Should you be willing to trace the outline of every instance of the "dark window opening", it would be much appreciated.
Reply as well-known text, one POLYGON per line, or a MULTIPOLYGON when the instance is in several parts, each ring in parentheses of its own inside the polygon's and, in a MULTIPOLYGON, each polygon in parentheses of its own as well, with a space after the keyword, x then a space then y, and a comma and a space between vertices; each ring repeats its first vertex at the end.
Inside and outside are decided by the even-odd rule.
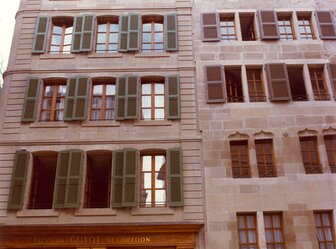
POLYGON ((324 137, 325 145, 327 153, 328 161, 331 171, 331 173, 336 173, 336 135, 325 135, 324 137))
POLYGON ((313 136, 309 137, 300 137, 300 143, 302 158, 306 174, 318 174, 322 173, 322 169, 320 163, 317 144, 317 140, 316 136, 313 136))
POLYGON ((309 68, 311 82, 313 90, 314 97, 316 101, 330 100, 330 94, 329 94, 325 79, 323 69, 323 67, 315 68, 314 66, 313 68, 309 68))
POLYGON ((241 28, 242 41, 252 41, 256 40, 254 24, 254 14, 252 13, 248 13, 250 14, 244 14, 239 16, 241 28))
POLYGON ((291 92, 293 101, 307 101, 308 99, 307 93, 306 92, 304 79, 303 74, 303 67, 301 66, 297 66, 299 67, 287 67, 288 74, 291 92))
POLYGON ((262 69, 260 68, 252 68, 250 69, 246 69, 247 76, 248 88, 250 102, 265 102, 266 100, 266 96, 264 90, 264 85, 262 75, 262 69))
POLYGON ((241 140, 239 141, 230 141, 230 145, 231 157, 232 168, 233 178, 247 178, 251 177, 248 152, 248 141, 246 140, 241 140))
POLYGON ((241 77, 241 69, 239 68, 225 68, 225 69, 226 89, 228 102, 244 102, 241 77))
POLYGON ((33 155, 33 174, 31 187, 30 196, 28 207, 30 209, 51 209, 53 204, 53 199, 55 182, 55 178, 57 163, 57 153, 50 153, 43 155, 33 155))
POLYGON ((261 139, 259 140, 255 140, 255 146, 256 150, 257 162, 259 177, 275 177, 278 175, 277 174, 274 162, 273 147, 273 143, 272 139, 261 139))

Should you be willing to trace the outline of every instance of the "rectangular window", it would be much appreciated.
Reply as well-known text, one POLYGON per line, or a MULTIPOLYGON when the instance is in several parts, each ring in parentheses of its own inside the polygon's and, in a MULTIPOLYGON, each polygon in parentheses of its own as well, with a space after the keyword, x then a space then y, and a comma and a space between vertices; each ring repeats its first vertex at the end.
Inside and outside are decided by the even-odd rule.
POLYGON ((262 69, 260 68, 252 68, 250 69, 246 69, 248 86, 249 96, 250 102, 264 102, 266 101, 266 97, 264 89, 264 84, 262 76, 262 69))
POLYGON ((110 206, 111 186, 111 179, 112 157, 112 152, 100 152, 96 152, 87 154, 87 170, 85 190, 85 195, 84 208, 107 208, 110 206))
POLYGON ((313 68, 309 68, 310 77, 313 91, 315 101, 316 100, 330 100, 330 96, 328 91, 324 75, 323 68, 324 67, 311 67, 313 68))
POLYGON ((158 79, 142 79, 141 90, 141 119, 146 120, 165 120, 165 88, 164 79, 158 79))
POLYGON ((230 141, 231 158, 232 168, 233 178, 246 178, 251 177, 249 161, 248 150, 248 141, 246 140, 241 140, 239 141, 230 141))
POLYGON ((236 40, 236 34, 235 25, 234 14, 230 14, 232 15, 221 15, 220 18, 220 22, 221 38, 222 40, 226 40, 228 41, 232 40, 236 40))
POLYGON ((41 155, 33 155, 33 171, 29 202, 28 207, 30 209, 51 209, 53 205, 53 199, 55 183, 55 179, 57 163, 57 153, 49 153, 51 152, 41 155))
POLYGON ((282 214, 280 213, 264 213, 264 222, 266 239, 267 249, 285 249, 285 247, 283 235, 283 227, 282 214))
POLYGON ((67 18, 63 19, 53 19, 52 22, 52 27, 50 49, 50 53, 53 54, 59 54, 61 53, 65 54, 69 54, 71 50, 72 37, 73 33, 73 19, 71 18, 67 18))
POLYGON ((336 135, 325 135, 324 137, 325 145, 327 153, 328 160, 329 166, 330 168, 332 173, 336 173, 336 135))
POLYGON ((116 52, 118 51, 119 29, 118 18, 114 17, 115 18, 111 17, 112 18, 99 18, 98 21, 97 30, 96 51, 98 53, 107 53, 116 52))
POLYGON ((144 17, 142 21, 142 52, 163 52, 164 50, 163 33, 164 35, 163 26, 163 17, 144 17))
POLYGON ((255 30, 254 21, 254 13, 248 13, 244 14, 240 13, 239 15, 241 31, 242 39, 244 41, 252 41, 256 40, 255 30))
POLYGON ((227 98, 228 102, 244 102, 241 77, 241 68, 231 68, 225 67, 226 90, 227 94, 227 98))
POLYGON ((256 219, 256 215, 257 214, 254 213, 250 214, 237 214, 238 226, 239 246, 240 249, 258 249, 257 224, 256 219))
POLYGON ((111 82, 98 81, 94 83, 92 92, 91 115, 91 120, 114 120, 115 118, 115 90, 116 92, 115 84, 111 82))
POLYGON ((334 233, 335 233, 333 225, 333 218, 332 211, 314 211, 315 222, 316 226, 317 237, 319 244, 319 248, 322 249, 335 249, 335 244, 334 233))
POLYGON ((165 155, 161 154, 151 154, 147 155, 141 155, 141 168, 140 191, 140 207, 162 207, 166 206, 167 202, 167 171, 166 160, 165 155))
POLYGON ((309 99, 308 98, 305 87, 305 83, 303 73, 303 66, 289 66, 287 65, 288 76, 292 98, 293 101, 306 101, 309 99))
POLYGON ((297 13, 298 22, 300 34, 301 39, 306 40, 312 40, 314 39, 314 35, 312 27, 311 18, 311 13, 297 13))
POLYGON ((59 121, 63 120, 64 116, 64 107, 66 91, 66 87, 65 82, 47 82, 44 87, 43 93, 41 110, 40 119, 42 121, 59 121))
POLYGON ((279 31, 280 33, 280 40, 294 40, 294 34, 292 24, 292 18, 291 14, 280 14, 278 13, 277 15, 279 31))
POLYGON ((317 144, 317 139, 314 135, 309 137, 300 137, 300 143, 302 158, 306 174, 313 174, 322 173, 321 165, 320 164, 318 151, 317 144))
POLYGON ((255 140, 257 163, 259 175, 259 177, 275 177, 277 176, 276 169, 274 164, 273 149, 273 144, 272 139, 263 139, 259 140, 255 140))

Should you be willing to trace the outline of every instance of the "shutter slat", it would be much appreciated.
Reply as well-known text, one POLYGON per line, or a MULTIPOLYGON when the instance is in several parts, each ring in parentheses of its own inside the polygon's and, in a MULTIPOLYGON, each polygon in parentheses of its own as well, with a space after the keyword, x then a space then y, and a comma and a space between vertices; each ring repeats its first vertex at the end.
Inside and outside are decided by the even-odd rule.
POLYGON ((128 16, 121 16, 120 19, 119 37, 119 52, 127 52, 127 48, 128 34, 128 16))
POLYGON ((265 67, 267 77, 267 81, 269 93, 269 97, 271 101, 287 101, 291 100, 291 95, 289 81, 286 65, 284 64, 266 64, 265 67))
POLYGON ((83 15, 83 25, 81 37, 81 42, 80 51, 91 51, 92 49, 93 42, 94 26, 95 16, 91 15, 83 15))
POLYGON ((177 51, 178 49, 178 43, 177 20, 177 16, 174 12, 174 14, 167 14, 165 17, 165 22, 164 20, 165 26, 165 30, 166 34, 165 38, 166 42, 165 41, 166 47, 166 51, 177 51))
POLYGON ((123 191, 122 206, 125 207, 135 207, 137 206, 138 194, 138 186, 137 182, 138 178, 138 150, 134 149, 126 148, 128 149, 124 149, 124 157, 123 164, 124 162, 123 173, 123 191))
POLYGON ((138 87, 139 89, 138 82, 138 77, 136 76, 127 76, 126 79, 126 87, 125 108, 126 106, 125 113, 125 119, 137 119, 138 117, 138 87))
POLYGON ((181 148, 171 148, 173 149, 168 149, 167 153, 168 173, 168 203, 170 207, 174 207, 183 206, 184 201, 183 200, 183 173, 182 156, 182 152, 181 148))
POLYGON ((330 11, 316 11, 315 14, 317 22, 320 35, 320 38, 326 40, 331 39, 336 39, 336 35, 335 24, 333 16, 333 13, 330 11))
POLYGON ((38 17, 37 19, 34 36, 34 40, 32 53, 44 53, 46 50, 46 43, 48 32, 50 20, 50 17, 46 17, 40 16, 42 17, 38 17))
POLYGON ((336 101, 336 64, 327 64, 327 68, 332 87, 334 98, 336 101))
POLYGON ((80 52, 81 46, 82 35, 83 27, 83 16, 75 16, 74 22, 73 33, 72 39, 71 52, 80 52))
POLYGON ((117 150, 113 152, 113 160, 112 167, 113 171, 112 176, 112 199, 111 197, 112 203, 112 207, 114 208, 118 208, 122 207, 122 202, 123 196, 122 198, 123 189, 124 161, 124 151, 122 150, 117 150))
POLYGON ((215 65, 211 66, 205 66, 205 72, 207 91, 207 102, 210 103, 222 103, 226 102, 225 93, 225 79, 223 66, 219 65, 215 65))
POLYGON ((22 114, 21 119, 22 122, 34 122, 36 118, 36 113, 38 101, 39 91, 41 83, 41 80, 38 78, 29 78, 27 83, 25 96, 22 114))
POLYGON ((280 39, 280 35, 279 30, 277 16, 275 11, 258 11, 258 16, 259 24, 261 35, 261 39, 264 40, 275 40, 280 39))
POLYGON ((124 120, 125 118, 125 112, 126 106, 125 108, 126 102, 126 77, 119 77, 117 81, 116 94, 116 120, 124 120))
POLYGON ((219 17, 218 13, 203 13, 201 14, 202 32, 202 41, 219 41, 220 39, 220 28, 219 17))
POLYGON ((177 76, 168 76, 166 80, 166 113, 167 119, 172 119, 170 120, 176 119, 180 119, 180 94, 179 81, 179 77, 177 76))
POLYGON ((138 14, 129 14, 128 17, 128 33, 127 50, 130 51, 138 51, 139 49, 139 43, 140 19, 140 15, 138 14))

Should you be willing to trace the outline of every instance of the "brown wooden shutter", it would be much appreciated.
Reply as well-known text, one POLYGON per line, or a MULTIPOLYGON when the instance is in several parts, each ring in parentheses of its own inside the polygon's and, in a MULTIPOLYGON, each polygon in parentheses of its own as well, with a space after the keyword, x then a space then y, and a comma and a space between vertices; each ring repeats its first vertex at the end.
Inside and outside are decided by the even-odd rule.
POLYGON ((278 25, 277 16, 275 11, 271 10, 269 11, 258 11, 259 27, 260 27, 261 37, 262 40, 273 40, 280 39, 280 35, 278 25))
POLYGON ((271 101, 287 101, 291 100, 291 97, 289 81, 286 65, 284 64, 266 64, 265 67, 267 78, 269 97, 271 101))
POLYGON ((127 52, 127 48, 128 34, 128 16, 121 16, 120 19, 119 37, 119 51, 122 52, 127 52))
POLYGON ((327 64, 327 68, 329 75, 330 81, 332 86, 334 98, 336 101, 336 64, 327 64))
POLYGON ((21 119, 22 122, 31 122, 35 121, 36 115, 37 106, 38 102, 39 90, 41 84, 41 80, 37 78, 29 78, 27 83, 23 108, 21 119))
POLYGON ((128 39, 127 50, 130 51, 135 51, 139 50, 139 45, 140 21, 140 15, 138 14, 129 14, 128 19, 128 39))
POLYGON ((83 16, 75 16, 74 23, 72 41, 71 52, 79 52, 81 48, 82 33, 83 27, 83 16))
POLYGON ((137 119, 138 117, 138 84, 138 77, 136 76, 127 76, 126 79, 126 100, 125 104, 126 106, 125 115, 125 119, 137 119))
POLYGON ((183 205, 183 171, 182 156, 182 152, 181 148, 172 148, 167 151, 168 174, 168 203, 170 207, 184 206, 183 205))
POLYGON ((202 30, 202 41, 219 41, 220 39, 220 30, 219 17, 218 13, 203 13, 201 14, 202 30))
POLYGON ((177 16, 174 12, 174 14, 167 14, 165 17, 165 22, 164 20, 165 25, 165 29, 166 37, 165 35, 166 40, 165 45, 166 43, 166 51, 177 51, 178 49, 178 41, 177 22, 177 16))
POLYGON ((35 30, 33 48, 32 53, 44 53, 46 50, 46 42, 48 34, 49 25, 50 21, 50 17, 41 17, 43 16, 37 18, 37 20, 35 30))
POLYGON ((138 159, 138 150, 134 149, 132 149, 126 148, 128 149, 124 149, 124 158, 123 163, 124 161, 123 174, 123 193, 122 206, 125 207, 135 207, 137 206, 138 194, 138 164, 139 166, 138 159))
POLYGON ((219 65, 213 65, 211 66, 205 66, 205 72, 207 91, 207 102, 210 103, 222 103, 226 102, 225 93, 225 81, 224 72, 223 66, 219 65))
POLYGON ((125 114, 126 96, 126 77, 119 77, 117 81, 116 94, 116 120, 124 120, 125 118, 125 114))
POLYGON ((316 13, 315 14, 319 30, 321 40, 322 39, 326 39, 324 40, 331 39, 336 39, 335 22, 334 23, 333 13, 330 11, 316 11, 316 13))
POLYGON ((179 77, 177 76, 168 76, 166 79, 166 113, 167 119, 180 119, 180 96, 179 81, 179 77))
POLYGON ((123 171, 124 165, 124 151, 122 150, 117 150, 113 152, 113 156, 112 173, 113 171, 112 180, 112 206, 113 208, 117 208, 122 207, 123 194, 123 181, 124 169, 123 171))
POLYGON ((27 170, 29 162, 30 154, 29 152, 22 150, 20 151, 16 151, 15 156, 12 176, 8 204, 7 209, 12 210, 17 210, 22 209, 23 205, 24 196, 27 174, 27 170))

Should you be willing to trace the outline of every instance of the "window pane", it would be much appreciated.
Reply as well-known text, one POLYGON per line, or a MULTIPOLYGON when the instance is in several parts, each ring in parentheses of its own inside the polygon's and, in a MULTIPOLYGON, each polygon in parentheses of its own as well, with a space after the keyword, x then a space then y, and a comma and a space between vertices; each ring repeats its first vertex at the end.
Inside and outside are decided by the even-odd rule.
POLYGON ((143 109, 142 112, 142 116, 144 120, 150 120, 151 118, 151 110, 145 109, 143 109))
POLYGON ((151 171, 151 156, 143 156, 142 159, 143 160, 142 163, 142 171, 151 171))
POLYGON ((66 35, 64 39, 64 44, 69 45, 67 44, 71 44, 72 39, 72 35, 66 35))
POLYGON ((117 43, 118 41, 118 34, 110 34, 109 37, 109 42, 112 43, 117 43))
POLYGON ((51 86, 46 86, 45 89, 45 96, 53 96, 53 92, 54 88, 51 86))
POLYGON ((61 43, 61 36, 57 35, 53 35, 52 38, 52 42, 50 42, 54 45, 60 45, 61 43))
POLYGON ((42 121, 46 121, 50 120, 50 111, 43 111, 41 114, 41 119, 42 121))
POLYGON ((108 48, 109 46, 108 50, 111 52, 119 50, 118 49, 118 45, 116 44, 109 44, 108 48))
POLYGON ((148 52, 148 50, 151 50, 151 44, 142 44, 142 48, 143 50, 148 52))
POLYGON ((92 108, 100 108, 98 109, 102 108, 102 101, 101 97, 94 97, 92 103, 92 108))
POLYGON ((59 53, 60 49, 60 47, 58 46, 51 46, 50 48, 50 52, 53 53, 59 53))
POLYGON ((98 27, 98 32, 106 32, 107 28, 106 30, 107 25, 105 24, 99 24, 98 27))
POLYGON ((155 84, 155 94, 164 94, 164 84, 155 84))
POLYGON ((162 109, 156 109, 155 112, 155 119, 158 120, 163 120, 164 118, 164 110, 162 109))
POLYGON ((163 51, 163 44, 159 44, 155 43, 154 46, 155 50, 158 50, 163 51))
POLYGON ((150 43, 152 39, 152 37, 150 33, 143 33, 143 42, 146 43, 150 43))
POLYGON ((103 91, 103 85, 94 85, 93 94, 96 95, 102 95, 103 91))
POLYGON ((107 85, 106 88, 106 95, 115 95, 115 85, 107 85))
POLYGON ((114 96, 112 97, 106 97, 106 101, 105 105, 106 103, 106 108, 110 109, 113 108, 114 108, 114 103, 115 97, 114 96))
POLYGON ((66 94, 66 86, 65 85, 63 86, 59 86, 58 89, 58 96, 65 96, 66 94))
POLYGON ((142 84, 142 94, 151 94, 151 84, 142 84))
POLYGON ((142 107, 151 107, 151 96, 142 96, 142 107))
POLYGON ((43 100, 42 108, 45 109, 49 109, 47 110, 51 109, 52 101, 52 99, 50 98, 46 99, 43 100))
POLYGON ((105 50, 105 44, 97 44, 96 50, 99 54, 99 52, 104 52, 105 50))
POLYGON ((56 112, 55 116, 56 114, 55 120, 58 121, 62 121, 63 120, 64 112, 62 111, 56 111, 56 112))
POLYGON ((162 168, 164 165, 165 161, 165 157, 163 156, 155 156, 155 171, 159 171, 163 169, 162 168))
POLYGON ((143 31, 151 31, 151 23, 145 23, 147 24, 143 24, 143 31))
POLYGON ((119 30, 119 25, 117 24, 110 24, 110 32, 118 32, 119 30))
POLYGON ((73 27, 72 26, 65 29, 65 34, 72 34, 73 32, 73 27))
POLYGON ((155 96, 155 107, 164 107, 164 96, 155 96))
POLYGON ((156 173, 155 176, 155 188, 163 188, 165 184, 164 177, 163 179, 161 178, 165 175, 161 176, 163 175, 159 173, 156 173))
POLYGON ((155 195, 156 199, 155 201, 157 204, 164 205, 165 205, 166 201, 166 191, 164 190, 157 190, 155 191, 156 197, 155 195))
POLYGON ((106 34, 98 34, 98 37, 97 42, 101 43, 105 43, 106 41, 106 34))
POLYGON ((56 101, 56 109, 64 109, 64 101, 65 103, 64 98, 58 98, 56 101))
POLYGON ((143 177, 144 181, 143 184, 144 182, 144 188, 151 188, 152 184, 151 183, 151 173, 143 173, 143 177))
POLYGON ((62 34, 62 27, 56 26, 54 26, 53 30, 53 34, 60 34, 58 35, 62 34))
POLYGON ((155 23, 154 26, 155 31, 163 31, 163 24, 159 23, 155 23))
POLYGON ((155 42, 163 42, 163 33, 156 33, 155 36, 155 42))

